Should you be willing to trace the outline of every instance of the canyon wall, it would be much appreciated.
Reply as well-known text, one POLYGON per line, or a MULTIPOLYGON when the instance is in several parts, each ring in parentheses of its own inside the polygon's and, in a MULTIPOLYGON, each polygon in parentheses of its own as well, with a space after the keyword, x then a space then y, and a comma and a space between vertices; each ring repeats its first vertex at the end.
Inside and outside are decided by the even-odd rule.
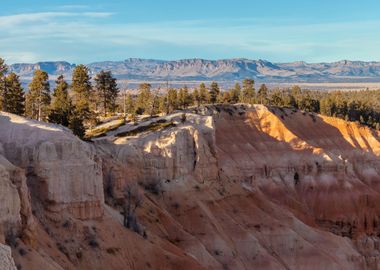
POLYGON ((127 137, 117 130, 112 135, 89 142, 82 142, 63 127, 41 123, 4 113, 0 114, 0 219, 1 231, 0 243, 12 245, 12 258, 24 269, 112 269, 380 269, 380 209, 379 205, 380 157, 380 133, 358 124, 290 109, 240 105, 218 105, 191 109, 151 120, 173 123, 157 131, 146 130, 136 135, 127 137), (132 215, 137 226, 125 229, 123 218, 128 200, 127 192, 131 190, 135 190, 131 201, 139 201, 132 215))
POLYGON ((378 269, 379 234, 379 220, 378 195, 380 145, 378 132, 353 123, 289 109, 269 108, 262 106, 222 106, 218 105, 187 112, 185 123, 174 117, 177 127, 132 138, 108 138, 98 141, 97 145, 114 161, 105 174, 114 197, 120 197, 126 185, 131 182, 139 182, 155 208, 160 208, 159 213, 140 213, 140 217, 149 229, 183 249, 209 269, 249 269, 254 266, 264 269, 378 269), (148 185, 152 183, 159 183, 159 192, 151 192, 148 185))

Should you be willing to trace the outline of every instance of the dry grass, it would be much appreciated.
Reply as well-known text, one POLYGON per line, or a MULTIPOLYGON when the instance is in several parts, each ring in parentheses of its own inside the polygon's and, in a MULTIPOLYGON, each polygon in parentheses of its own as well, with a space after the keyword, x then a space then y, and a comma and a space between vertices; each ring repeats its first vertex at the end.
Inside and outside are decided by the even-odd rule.
POLYGON ((134 129, 129 131, 123 132, 116 134, 116 137, 122 137, 135 136, 141 133, 146 132, 152 132, 167 128, 172 127, 173 127, 176 125, 172 122, 153 122, 148 125, 144 126, 140 126, 134 129))
POLYGON ((95 128, 87 131, 85 137, 86 139, 97 138, 101 137, 106 136, 106 133, 113 131, 117 129, 126 123, 124 119, 121 120, 113 125, 109 126, 95 128))

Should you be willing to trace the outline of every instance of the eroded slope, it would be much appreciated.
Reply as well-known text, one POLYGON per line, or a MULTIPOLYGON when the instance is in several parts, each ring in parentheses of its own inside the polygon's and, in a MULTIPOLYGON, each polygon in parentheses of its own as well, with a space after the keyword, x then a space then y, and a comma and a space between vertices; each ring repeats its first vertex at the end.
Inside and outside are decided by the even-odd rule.
POLYGON ((6 206, 0 205, 0 212, 8 211, 5 218, 0 219, 4 235, 0 242, 13 245, 12 254, 17 264, 24 269, 102 269, 367 269, 379 269, 379 239, 380 233, 379 206, 379 133, 358 124, 289 109, 269 108, 263 106, 220 105, 204 107, 155 119, 160 125, 141 124, 132 133, 129 127, 121 127, 110 135, 90 143, 81 142, 68 131, 59 127, 30 121, 7 114, 0 115, 0 131, 1 153, 0 166, 1 184, 8 191, 0 193, 6 206), (134 187, 131 201, 140 201, 129 220, 135 224, 128 229, 123 226, 123 214, 128 208, 128 190, 134 187), (14 241, 10 241, 10 227, 17 228, 14 241))

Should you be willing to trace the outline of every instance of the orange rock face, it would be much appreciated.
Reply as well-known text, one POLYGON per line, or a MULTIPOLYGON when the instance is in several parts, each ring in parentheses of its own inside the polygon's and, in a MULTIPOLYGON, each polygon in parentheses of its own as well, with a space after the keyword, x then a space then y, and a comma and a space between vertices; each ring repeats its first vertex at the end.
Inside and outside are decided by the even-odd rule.
MULTIPOLYGON (((112 178, 117 183, 114 194, 120 194, 124 182, 145 181, 162 181, 162 195, 146 194, 153 206, 146 206, 140 215, 148 228, 182 249, 208 269, 322 269, 377 269, 378 237, 378 207, 379 155, 380 151, 379 134, 373 130, 341 120, 284 109, 269 109, 263 106, 219 106, 209 108, 197 115, 188 114, 186 123, 179 124, 176 128, 127 140, 116 139, 110 155, 115 157, 114 171, 125 172, 112 178), (150 207, 160 212, 153 214, 149 211, 150 207)), ((102 148, 112 149, 102 144, 102 148)))
MULTIPOLYGON (((217 105, 186 112, 186 121, 181 121, 181 113, 167 116, 176 126, 158 131, 144 133, 134 137, 107 137, 90 145, 78 141, 67 131, 52 130, 54 126, 34 127, 28 133, 38 132, 45 142, 36 142, 18 134, 14 137, 0 130, 0 141, 3 145, 1 154, 16 166, 18 174, 24 172, 28 182, 27 190, 11 186, 12 191, 22 190, 33 195, 28 199, 34 211, 31 217, 36 223, 28 229, 36 236, 33 245, 21 237, 12 251, 15 262, 25 269, 146 269, 380 269, 380 209, 379 205, 380 159, 380 133, 357 124, 288 109, 268 108, 263 106, 217 105), (133 184, 141 197, 141 205, 136 208, 135 216, 138 230, 128 229, 123 226, 123 211, 125 188, 133 184), (23 143, 24 148, 13 152, 9 150, 14 139, 23 143), (104 185, 99 193, 99 181, 104 185), (22 247, 27 253, 19 252, 22 247)), ((17 223, 25 223, 17 211, 22 212, 23 196, 10 219, 17 223)), ((0 124, 15 126, 13 122, 0 117, 0 124)), ((3 166, 3 175, 9 175, 9 167, 3 166)))

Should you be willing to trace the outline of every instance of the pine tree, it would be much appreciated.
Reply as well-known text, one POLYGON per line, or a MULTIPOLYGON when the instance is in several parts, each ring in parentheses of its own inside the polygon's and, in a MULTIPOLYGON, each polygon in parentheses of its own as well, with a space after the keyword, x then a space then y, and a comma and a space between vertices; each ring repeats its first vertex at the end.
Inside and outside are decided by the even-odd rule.
POLYGON ((196 104, 197 107, 199 107, 201 103, 201 98, 199 92, 197 88, 195 88, 193 92, 193 99, 196 104))
POLYGON ((157 115, 155 114, 159 113, 159 89, 152 94, 151 98, 146 106, 146 113, 150 115, 150 116, 157 115))
POLYGON ((219 86, 217 82, 212 82, 210 86, 210 90, 209 93, 210 97, 210 101, 212 104, 216 103, 219 93, 220 95, 220 90, 219 86))
POLYGON ((8 68, 6 64, 5 65, 5 60, 1 58, 0 59, 0 77, 6 76, 5 75, 7 72, 8 68))
POLYGON ((266 105, 267 103, 268 93, 268 89, 265 84, 262 84, 259 89, 257 97, 259 104, 263 104, 266 105))
POLYGON ((232 99, 231 98, 231 93, 229 92, 224 92, 223 95, 220 95, 220 101, 221 103, 225 103, 226 104, 231 103, 232 99))
POLYGON ((279 89, 274 90, 271 94, 270 99, 270 104, 274 106, 282 107, 283 106, 283 102, 281 92, 279 89))
POLYGON ((320 109, 321 113, 328 116, 332 116, 335 112, 334 104, 331 98, 329 97, 323 97, 320 101, 320 109))
POLYGON ((231 92, 230 94, 231 98, 231 102, 234 103, 238 103, 239 101, 239 99, 241 95, 241 87, 239 83, 235 83, 234 87, 231 92))
POLYGON ((159 98, 159 112, 163 113, 168 114, 168 96, 166 95, 160 95, 159 98))
POLYGON ((125 108, 126 112, 130 114, 134 112, 135 110, 135 102, 131 94, 127 94, 125 101, 125 108))
POLYGON ((291 91, 291 95, 295 98, 296 102, 296 108, 299 108, 298 104, 300 99, 300 97, 302 94, 302 89, 297 85, 293 85, 291 91))
POLYGON ((39 121, 43 121, 47 119, 49 109, 50 101, 51 100, 50 95, 50 87, 48 79, 48 74, 44 71, 40 70, 36 70, 33 77, 32 81, 29 85, 29 91, 26 97, 26 115, 31 118, 39 121))
POLYGON ((168 102, 167 100, 168 109, 168 113, 170 113, 177 109, 178 109, 178 95, 176 89, 169 89, 167 96, 168 102))
POLYGON ((179 107, 182 109, 186 108, 185 107, 185 93, 183 88, 179 88, 181 89, 178 92, 178 97, 179 107))
POLYGON ((193 102, 193 98, 191 94, 190 96, 189 90, 187 86, 184 86, 186 87, 180 89, 178 95, 178 101, 181 108, 184 109, 188 108, 193 102))
POLYGON ((285 94, 284 92, 283 98, 284 106, 293 108, 297 108, 297 103, 295 98, 288 90, 285 94))
POLYGON ((114 111, 116 106, 116 101, 119 91, 116 80, 112 75, 113 74, 109 71, 101 71, 95 78, 95 89, 99 98, 100 104, 101 104, 103 108, 104 116, 106 116, 108 111, 114 111))
POLYGON ((185 109, 192 105, 193 103, 193 97, 189 92, 189 90, 187 86, 185 85, 183 89, 184 91, 184 99, 183 106, 185 109))
POLYGON ((139 93, 137 97, 136 104, 137 110, 136 108, 137 114, 139 114, 148 113, 149 107, 152 101, 153 95, 152 97, 151 89, 151 85, 148 83, 143 83, 139 85, 139 93))
POLYGON ((254 80, 250 79, 246 79, 244 80, 243 81, 243 85, 241 93, 241 100, 239 100, 243 103, 247 103, 251 104, 254 103, 255 95, 254 80))
POLYGON ((88 68, 83 65, 79 65, 75 67, 72 76, 72 82, 71 89, 73 93, 73 101, 75 108, 78 117, 84 121, 91 120, 92 116, 90 108, 91 102, 94 95, 92 93, 91 77, 90 77, 88 68))
POLYGON ((199 91, 201 103, 202 105, 206 104, 210 102, 210 99, 208 91, 205 84, 203 83, 202 82, 199 86, 199 91))
POLYGON ((50 108, 51 108, 49 116, 49 122, 60 124, 67 127, 69 124, 71 114, 73 110, 71 100, 68 93, 69 85, 64 79, 64 75, 60 75, 56 81, 56 86, 54 90, 52 95, 53 97, 52 102, 50 108))
MULTIPOLYGON (((299 109, 310 112, 314 112, 319 113, 320 109, 319 100, 314 99, 310 94, 311 93, 304 93, 300 99, 299 102, 298 107, 299 105, 299 109)), ((345 113, 344 115, 341 115, 344 117, 345 113)))
POLYGON ((21 85, 20 81, 19 76, 12 72, 5 79, 5 86, 6 86, 3 93, 3 97, 2 99, 4 103, 3 108, 4 111, 19 115, 23 115, 25 111, 25 102, 24 91, 21 85))
POLYGON ((85 128, 83 124, 83 120, 78 116, 81 115, 77 112, 74 112, 71 116, 69 120, 69 125, 68 127, 72 130, 73 134, 77 136, 82 139, 84 138, 85 134, 85 128))
POLYGON ((5 75, 6 75, 8 69, 5 63, 4 59, 0 58, 0 110, 6 110, 4 109, 6 106, 5 102, 4 97, 6 90, 6 79, 5 75))

